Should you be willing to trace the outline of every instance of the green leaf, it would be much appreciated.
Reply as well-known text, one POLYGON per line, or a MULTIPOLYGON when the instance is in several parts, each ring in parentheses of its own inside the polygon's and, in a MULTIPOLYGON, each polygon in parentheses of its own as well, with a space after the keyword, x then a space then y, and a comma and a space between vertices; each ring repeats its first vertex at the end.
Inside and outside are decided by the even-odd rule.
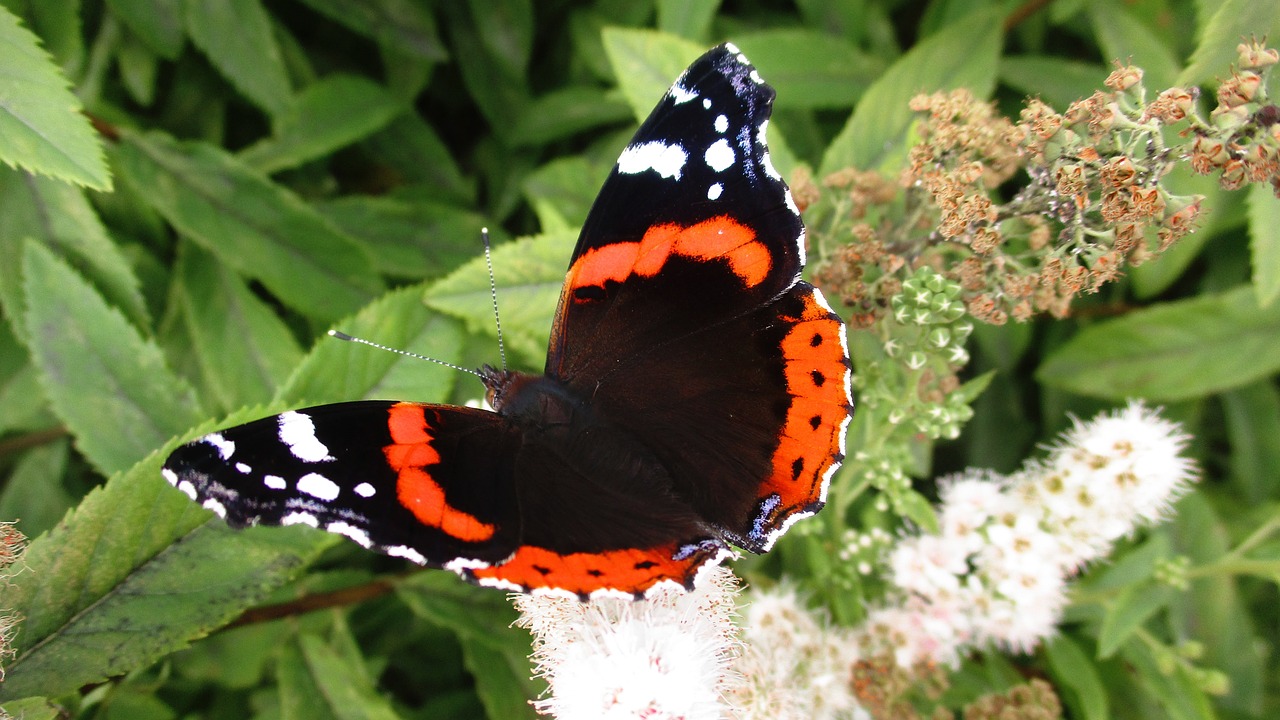
POLYGON ((174 0, 107 0, 107 4, 115 15, 154 53, 168 60, 176 60, 181 52, 185 41, 181 3, 174 0))
POLYGON ((1065 110, 1075 100, 1087 97, 1100 87, 1110 71, 1099 64, 1044 55, 1020 55, 1001 58, 999 68, 1000 80, 1027 96, 1036 96, 1060 111, 1065 110))
MULTIPOLYGON (((408 399, 426 402, 442 402, 448 399, 460 376, 457 370, 414 358, 325 337, 319 340, 278 393, 279 401, 292 405, 367 399, 408 399)), ((391 347, 453 363, 457 363, 464 336, 459 321, 442 316, 426 307, 422 302, 423 285, 400 288, 387 294, 362 310, 356 316, 337 323, 337 327, 349 334, 391 347)), ((477 395, 482 392, 477 383, 477 395)))
POLYGON ((33 34, 21 26, 18 18, 0 4, 0 56, 4 56, 5 72, 0 77, 0 136, 5 139, 0 145, 0 160, 10 166, 101 190, 110 190, 112 182, 105 163, 101 144, 89 121, 81 112, 81 103, 69 90, 69 83, 33 34))
POLYGON ((1206 295, 1137 311, 1120 318, 1088 327, 1054 352, 1037 369, 1036 378, 1043 383, 1082 394, 1118 400, 1134 396, 1163 401, 1184 400, 1237 387, 1280 371, 1280 309, 1259 310, 1253 289, 1247 286, 1216 295, 1206 295))
POLYGON ((160 61, 156 53, 138 39, 136 35, 126 32, 121 39, 116 54, 116 59, 122 82, 132 98, 140 105, 149 107, 153 104, 160 61))
MULTIPOLYGON (((25 311, 22 295, 21 272, 23 238, 34 239, 68 261, 93 283, 100 292, 139 328, 150 325, 149 315, 130 263, 109 236, 99 217, 87 201, 82 190, 54 180, 0 167, 0 304, 9 318, 22 318, 25 311)), ((25 328, 18 322, 13 330, 25 338, 25 328)))
POLYGON ((1067 690, 1064 700, 1072 712, 1072 716, 1085 720, 1106 720, 1110 717, 1107 696, 1097 668, 1080 647, 1066 635, 1057 635, 1045 647, 1045 653, 1056 686, 1067 690))
POLYGON ((512 626, 518 615, 503 594, 469 584, 452 574, 437 572, 415 573, 396 585, 396 595, 415 615, 459 636, 482 644, 494 652, 526 658, 530 650, 530 639, 527 633, 512 626))
POLYGON ((302 0, 306 5, 355 32, 375 40, 397 51, 433 61, 440 61, 449 57, 438 32, 435 19, 429 6, 413 0, 302 0))
POLYGON ((602 32, 604 47, 615 77, 637 120, 642 120, 646 117, 688 65, 706 50, 703 46, 673 35, 653 31, 609 27, 602 32))
MULTIPOLYGON (((522 239, 495 249, 493 253, 493 264, 505 339, 508 348, 528 358, 543 357, 564 277, 566 262, 576 239, 576 233, 568 231, 522 239)), ((479 257, 430 287, 425 296, 429 307, 463 319, 471 331, 494 335, 493 313, 488 272, 484 259, 479 257)))
POLYGON ((756 66, 766 81, 776 89, 775 109, 807 109, 850 108, 885 68, 885 63, 861 51, 849 41, 823 32, 800 29, 781 29, 775 30, 734 34, 733 41, 756 66))
POLYGON ((918 93, 966 87, 978 98, 986 98, 994 87, 997 65, 1002 42, 1002 18, 998 7, 974 12, 962 21, 953 24, 921 42, 891 65, 862 96, 850 119, 826 151, 818 175, 823 176, 842 168, 893 170, 905 160, 907 151, 907 135, 916 117, 908 106, 909 100, 918 93))
POLYGON ((489 718, 536 720, 539 716, 532 703, 538 694, 529 680, 531 670, 528 659, 523 655, 514 655, 494 650, 491 646, 470 636, 460 637, 465 664, 475 681, 477 693, 489 718))
POLYGON ((1231 66, 1236 64, 1238 60, 1236 49, 1242 38, 1257 37, 1275 37, 1280 29, 1280 0, 1224 0, 1219 3, 1205 3, 1214 12, 1199 34, 1199 43, 1189 62, 1177 79, 1177 84, 1181 86, 1203 85, 1228 76, 1231 66))
POLYGON ((707 34, 721 4, 721 0, 658 0, 657 5, 658 31, 683 37, 696 42, 702 42, 707 34))
POLYGON ((355 75, 334 74, 308 86, 297 97, 289 110, 276 119, 274 134, 238 153, 241 160, 261 172, 271 174, 326 156, 383 128, 405 109, 379 85, 367 79, 355 75))
POLYGON ((85 59, 84 29, 81 18, 81 0, 67 0, 63 2, 3 2, 13 12, 20 15, 22 20, 41 41, 58 62, 63 72, 70 77, 77 77, 82 71, 85 59))
POLYGON ((329 718, 336 720, 393 720, 400 717, 386 700, 375 689, 363 667, 353 665, 351 660, 340 655, 314 635, 301 635, 296 646, 291 644, 284 649, 278 662, 278 676, 280 683, 281 719, 286 720, 323 720, 329 718))
POLYGON ((582 156, 572 156, 553 160, 539 168, 524 179, 522 187, 526 198, 533 207, 545 232, 576 230, 582 226, 601 186, 613 167, 613 160, 604 165, 582 156))
MULTIPOLYGON (((425 201, 408 201, 400 198, 349 195, 316 205, 317 210, 371 252, 377 271, 390 276, 418 279, 443 276, 481 253, 481 231, 486 225, 485 215, 452 206, 425 201)), ((496 227, 491 235, 495 244, 501 243, 506 234, 496 227)))
POLYGON ((533 101, 523 108, 508 138, 509 142, 516 146, 544 145, 604 125, 623 123, 631 119, 631 108, 623 101, 594 87, 572 86, 545 95, 533 101))
MULTIPOLYGON (((0 606, 24 617, 15 645, 16 655, 7 665, 0 701, 37 695, 60 695, 149 664, 227 622, 291 577, 322 548, 334 542, 328 534, 300 528, 273 528, 233 531, 220 522, 205 523, 210 515, 160 478, 161 455, 156 453, 90 494, 55 530, 33 541, 23 560, 30 571, 19 574, 0 587, 0 606)), ((249 420, 249 412, 232 420, 249 420)))
POLYGON ((1280 201, 1267 184, 1255 184, 1248 190, 1248 208, 1250 243, 1253 272, 1253 283, 1260 308, 1269 308, 1280 295, 1280 201))
POLYGON ((225 411, 268 400, 298 364, 303 354, 292 334, 272 308, 256 296, 239 277, 211 254, 189 243, 183 243, 175 270, 176 280, 175 292, 204 378, 205 395, 225 411))
POLYGON ((217 148, 201 143, 180 143, 161 133, 137 134, 129 132, 114 149, 120 174, 177 229, 242 273, 260 281, 284 303, 324 322, 356 310, 383 288, 366 253, 293 193, 275 184, 217 148))
POLYGON ((454 59, 472 103, 478 108, 496 136, 504 141, 511 129, 510 118, 521 115, 531 98, 530 84, 525 72, 525 64, 517 60, 518 49, 508 48, 496 52, 490 44, 496 40, 484 26, 486 21, 482 12, 478 17, 467 3, 453 2, 440 5, 445 12, 454 49, 454 59))
POLYGON ((35 447, 22 454, 12 469, 0 494, 0 518, 17 519, 17 528, 28 537, 35 537, 52 528, 75 503, 76 499, 69 494, 62 483, 68 466, 69 444, 64 438, 48 444, 35 447))
POLYGON ((273 34, 270 17, 259 0, 224 0, 220 2, 205 2, 201 0, 183 0, 186 32, 224 78, 250 101, 273 117, 282 116, 291 107, 293 95, 281 53, 273 34))
POLYGON ((1103 659, 1110 657, 1152 616, 1167 606, 1173 596, 1173 589, 1163 585, 1136 584, 1125 587, 1108 607, 1099 633, 1097 656, 1103 659))
MULTIPOLYGON (((363 142, 362 146, 381 162, 389 166, 397 182, 422 184, 426 187, 421 194, 441 202, 450 202, 470 207, 474 205, 475 197, 474 180, 464 176, 443 141, 433 128, 414 112, 400 116, 384 129, 363 142)), ((406 193, 415 188, 401 188, 406 193)))
POLYGON ((138 334, 85 280, 50 251, 37 243, 27 243, 23 263, 29 346, 51 406, 75 437, 77 447, 104 475, 127 468, 172 437, 196 423, 201 415, 191 388, 169 371, 158 347, 138 334))
MULTIPOLYGON (((1126 673, 1132 676, 1144 691, 1151 711, 1148 716, 1171 720, 1216 720, 1219 716, 1213 712, 1211 704, 1205 695, 1180 667, 1175 667, 1171 673, 1164 669, 1155 654, 1157 649, 1146 643, 1135 642, 1125 645, 1120 655, 1126 673)), ((1129 702, 1136 702, 1139 697, 1132 697, 1129 702)))
POLYGON ((1130 62, 1144 69, 1143 83, 1150 97, 1175 83, 1181 64, 1173 54, 1167 39, 1157 36, 1150 27, 1120 5, 1109 0, 1090 0, 1089 12, 1105 61, 1125 63, 1130 62))
POLYGON ((495 61, 504 76, 512 78, 524 77, 527 73, 533 42, 533 5, 531 0, 467 0, 477 36, 484 53, 495 61))
POLYGON ((1280 487, 1280 475, 1275 470, 1280 467, 1280 395, 1271 379, 1265 379, 1221 395, 1227 435, 1230 443, 1230 475, 1249 502, 1256 505, 1276 496, 1280 487))
POLYGON ((31 697, 0 705, 0 713, 22 720, 55 720, 63 716, 62 709, 51 704, 45 697, 31 697))

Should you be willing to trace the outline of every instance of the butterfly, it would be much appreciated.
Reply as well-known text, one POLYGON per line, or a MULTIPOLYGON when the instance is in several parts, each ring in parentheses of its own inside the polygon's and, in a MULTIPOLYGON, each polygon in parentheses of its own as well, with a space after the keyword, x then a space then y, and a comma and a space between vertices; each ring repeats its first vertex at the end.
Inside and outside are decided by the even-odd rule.
POLYGON ((206 435, 173 451, 161 472, 169 482, 233 526, 303 524, 345 536, 366 548, 457 573, 478 585, 535 593, 638 598, 662 585, 694 586, 701 572, 742 550, 766 553, 791 524, 823 507, 830 478, 844 458, 846 430, 853 411, 845 325, 816 288, 799 278, 805 259, 805 229, 789 190, 770 160, 765 134, 775 93, 736 47, 725 43, 697 59, 670 88, 618 158, 585 222, 567 269, 542 375, 484 366, 480 373, 492 410, 391 400, 344 402, 291 411, 206 435))

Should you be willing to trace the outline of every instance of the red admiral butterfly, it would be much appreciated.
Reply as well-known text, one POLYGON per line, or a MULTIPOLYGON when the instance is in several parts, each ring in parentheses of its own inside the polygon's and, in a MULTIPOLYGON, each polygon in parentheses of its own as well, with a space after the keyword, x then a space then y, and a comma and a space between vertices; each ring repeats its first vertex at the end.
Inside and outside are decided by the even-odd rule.
POLYGON ((480 585, 520 591, 637 597, 660 582, 692 586, 700 569, 732 556, 731 545, 756 553, 767 551, 791 523, 822 508, 829 479, 844 457, 844 436, 852 411, 849 357, 843 323, 813 286, 800 280, 806 235, 790 192, 770 161, 764 135, 774 94, 735 46, 726 43, 701 57, 675 83, 626 147, 589 213, 565 278, 543 376, 483 367, 482 378, 494 411, 395 401, 348 402, 293 411, 211 434, 177 449, 163 467, 167 480, 234 526, 304 524, 344 535, 363 546, 429 566, 447 568, 480 585))

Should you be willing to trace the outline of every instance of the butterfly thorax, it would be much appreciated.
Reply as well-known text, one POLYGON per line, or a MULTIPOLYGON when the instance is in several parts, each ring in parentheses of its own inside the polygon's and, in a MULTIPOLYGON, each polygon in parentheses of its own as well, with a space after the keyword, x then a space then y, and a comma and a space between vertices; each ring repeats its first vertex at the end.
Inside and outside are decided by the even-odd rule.
POLYGON ((569 388, 554 378, 504 369, 499 370, 487 365, 481 369, 481 376, 486 388, 486 399, 495 412, 522 426, 534 426, 544 428, 574 424, 575 420, 580 423, 586 410, 585 404, 575 397, 569 388))

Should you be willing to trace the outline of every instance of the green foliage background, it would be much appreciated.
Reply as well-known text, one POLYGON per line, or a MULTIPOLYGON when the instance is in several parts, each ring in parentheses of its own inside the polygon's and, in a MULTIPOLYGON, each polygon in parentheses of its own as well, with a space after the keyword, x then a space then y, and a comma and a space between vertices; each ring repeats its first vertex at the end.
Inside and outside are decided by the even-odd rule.
MULTIPOLYGON (((1277 0, 1061 0, 1057 2, 601 0, 590 2, 375 0, 1 0, 0 10, 0 198, 0 515, 34 538, 21 570, 0 589, 0 606, 21 618, 0 697, 10 714, 31 718, 506 718, 531 716, 528 644, 502 595, 469 587, 445 573, 416 573, 304 528, 230 531, 161 480, 158 465, 177 443, 218 427, 299 405, 372 397, 461 402, 481 393, 471 378, 428 364, 320 338, 329 327, 472 367, 497 356, 478 231, 490 227, 509 352, 518 366, 539 370, 559 284, 578 227, 625 140, 679 72, 709 45, 733 39, 779 92, 769 137, 779 169, 892 168, 904 161, 913 121, 905 103, 915 92, 965 86, 1011 110, 1029 93, 1059 107, 1094 92, 1117 57, 1145 67, 1147 86, 1205 85, 1226 75, 1241 35, 1280 37, 1277 0)), ((1136 395, 1159 401, 1192 432, 1204 479, 1168 525, 1132 541, 1116 565, 1092 571, 1060 637, 1032 657, 978 656, 966 665, 952 690, 956 704, 1035 674, 1053 679, 1073 717, 1261 718, 1279 713, 1280 541, 1270 535, 1280 515, 1280 206, 1267 187, 1231 195, 1190 177, 1185 190, 1208 195, 1202 231, 1080 306, 1075 320, 979 328, 971 371, 998 370, 962 439, 938 448, 935 471, 972 465, 1011 470, 1068 420, 1136 395), (1189 556, 1190 590, 1154 592, 1157 559, 1189 556), (1193 663, 1165 651, 1199 642, 1193 663), (1228 687, 1205 683, 1204 668, 1224 673, 1228 687)), ((762 578, 778 567, 742 564, 762 578)))

